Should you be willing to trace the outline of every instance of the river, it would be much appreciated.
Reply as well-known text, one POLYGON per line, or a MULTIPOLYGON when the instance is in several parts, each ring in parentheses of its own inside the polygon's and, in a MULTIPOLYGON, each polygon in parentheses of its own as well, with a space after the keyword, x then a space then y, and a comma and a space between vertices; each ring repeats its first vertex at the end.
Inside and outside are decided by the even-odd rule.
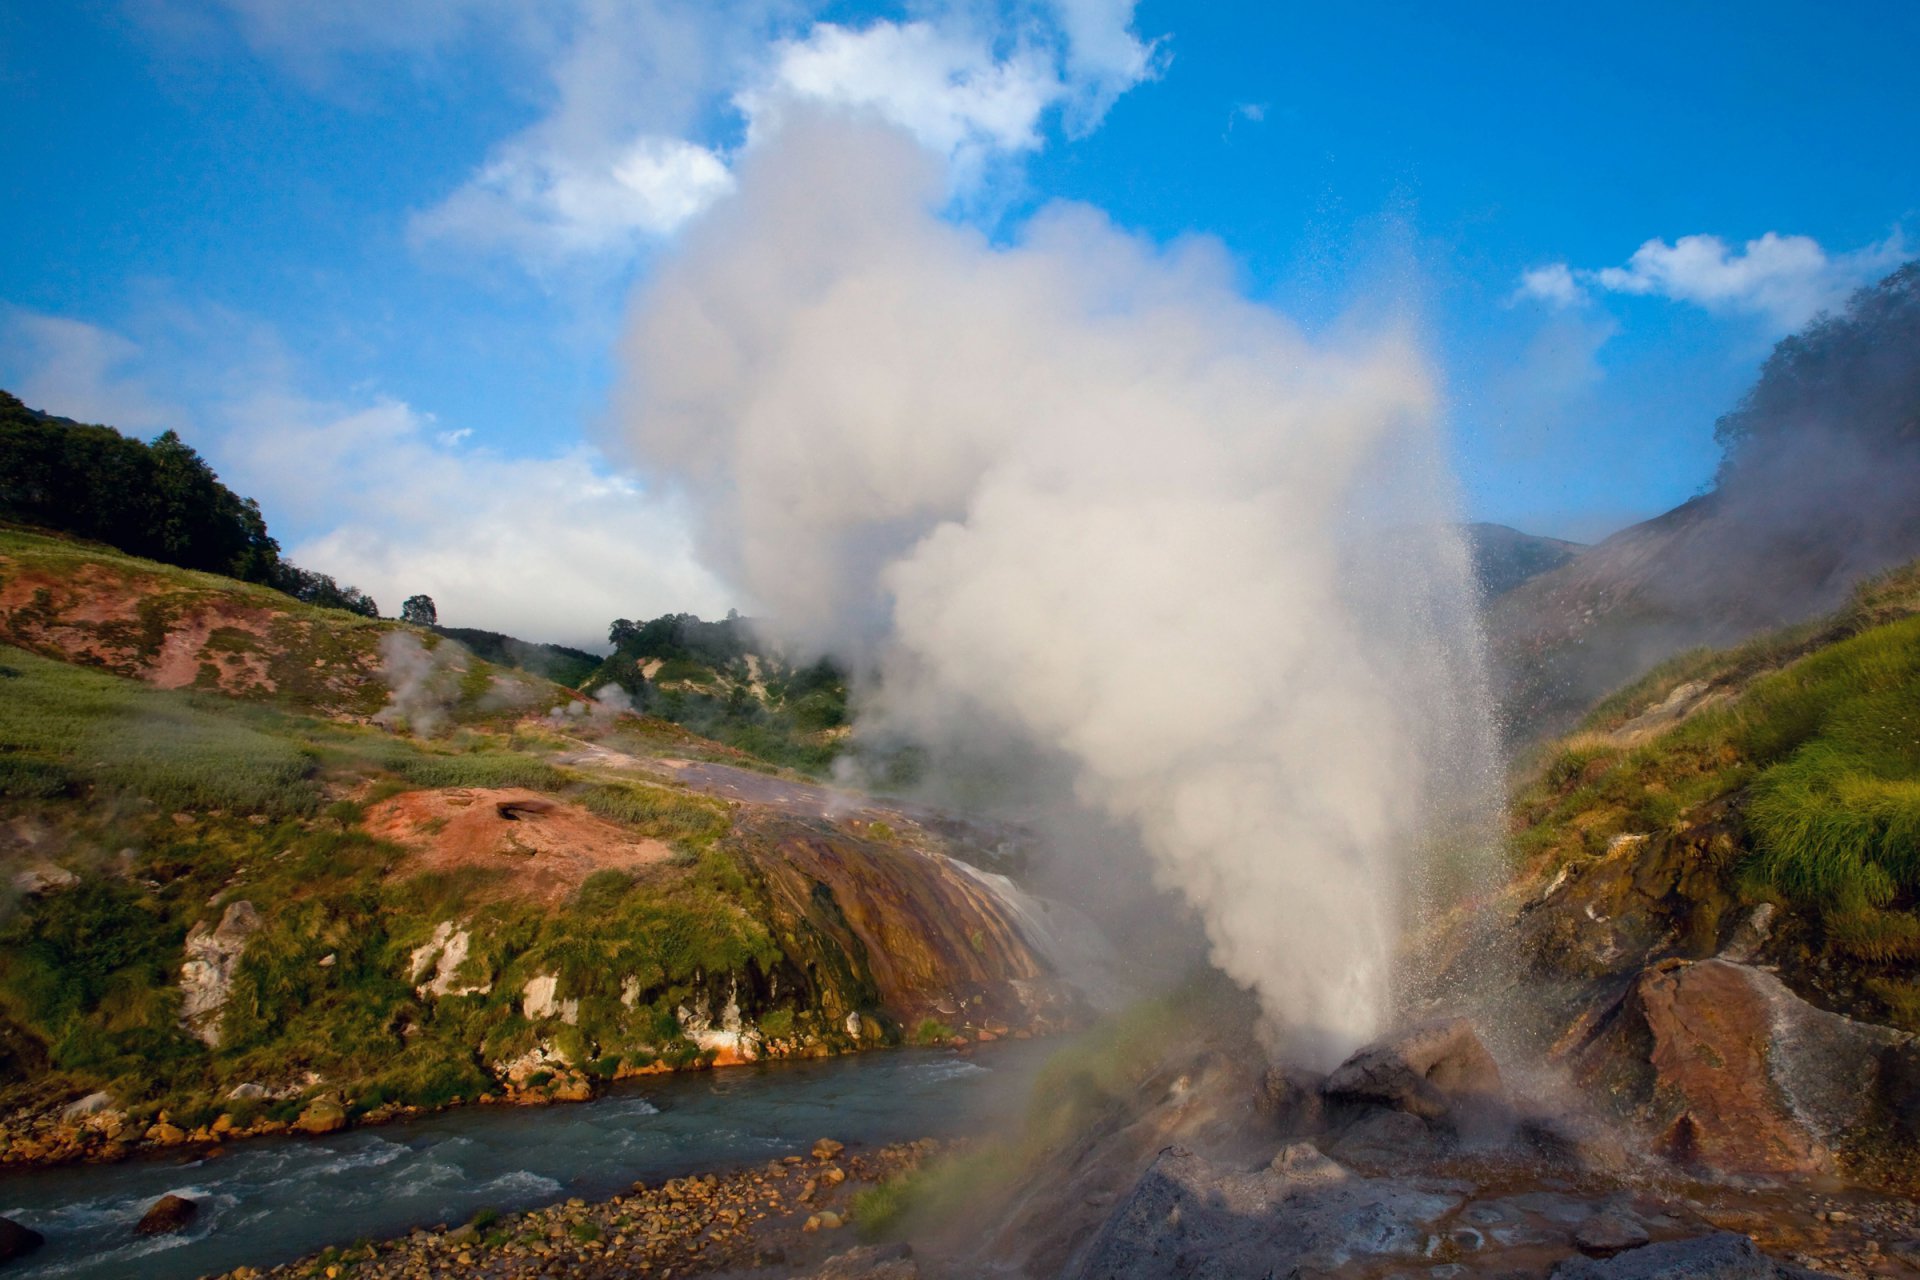
POLYGON ((244 1265, 271 1266, 332 1245, 393 1236, 417 1226, 461 1222, 483 1207, 511 1212, 567 1197, 604 1198, 632 1183, 755 1163, 803 1151, 821 1136, 870 1145, 925 1136, 962 1137, 1019 1115, 1034 1072, 1051 1050, 1038 1041, 983 1046, 966 1057, 943 1051, 878 1052, 824 1061, 729 1068, 626 1084, 589 1103, 529 1108, 468 1108, 318 1139, 278 1138, 238 1142, 216 1159, 152 1159, 9 1174, 0 1179, 0 1213, 43 1233, 46 1247, 8 1268, 8 1276, 183 1280, 244 1265), (152 1201, 169 1192, 187 1196, 202 1206, 197 1220, 183 1234, 141 1239, 132 1228, 152 1201))

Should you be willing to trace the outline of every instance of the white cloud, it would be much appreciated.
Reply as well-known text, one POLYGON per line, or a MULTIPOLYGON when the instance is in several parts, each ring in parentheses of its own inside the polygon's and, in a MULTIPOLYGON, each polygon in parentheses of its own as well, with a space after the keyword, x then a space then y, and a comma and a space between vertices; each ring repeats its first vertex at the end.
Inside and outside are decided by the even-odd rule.
POLYGON ((953 162, 957 186, 971 185, 992 155, 1039 149, 1042 116, 1068 93, 1052 57, 1044 50, 1024 46, 997 58, 987 39, 938 28, 927 21, 901 24, 882 21, 857 30, 828 23, 816 24, 805 38, 780 44, 767 85, 741 93, 736 100, 756 134, 775 128, 786 104, 793 101, 870 109, 953 162))
POLYGON ((199 379, 236 390, 223 399, 197 400, 168 386, 175 362, 121 335, 84 322, 15 309, 0 318, 0 379, 38 409, 142 432, 175 426, 235 491, 259 499, 290 560, 367 589, 389 611, 416 591, 434 596, 444 622, 577 645, 601 644, 611 619, 685 610, 714 616, 732 603, 727 591, 694 557, 687 517, 677 501, 651 491, 587 447, 523 458, 467 446, 470 429, 451 429, 400 401, 376 398, 354 406, 321 403, 289 389, 287 375, 272 358, 199 379))
POLYGON ((522 139, 503 147, 474 177, 439 205, 416 216, 411 227, 418 240, 449 239, 477 247, 508 249, 530 260, 611 254, 624 257, 646 238, 666 236, 732 188, 732 176, 719 156, 704 147, 671 137, 645 134, 606 154, 581 159, 522 139))
POLYGON ((138 436, 181 426, 180 416, 157 399, 142 381, 127 372, 139 355, 139 347, 118 334, 78 321, 17 308, 0 308, 0 326, 7 358, 2 369, 9 388, 31 407, 86 422, 107 424, 138 436))
POLYGON ((1902 234, 1896 230, 1885 240, 1848 253, 1831 254, 1811 237, 1768 232, 1736 249, 1718 236, 1702 234, 1682 237, 1672 243, 1653 238, 1640 246, 1624 266, 1576 271, 1563 262, 1530 270, 1522 278, 1518 294, 1565 305, 1582 299, 1588 287, 1619 293, 1657 296, 1719 312, 1761 316, 1780 333, 1799 328, 1821 311, 1839 308, 1850 293, 1897 266, 1908 254, 1902 234))
POLYGON ((459 45, 501 52, 540 113, 526 128, 497 142, 460 186, 410 221, 415 243, 507 254, 539 272, 575 259, 618 264, 678 228, 731 188, 729 143, 743 124, 748 135, 770 133, 790 102, 812 102, 870 109, 949 159, 952 189, 965 193, 996 171, 996 163, 1040 149, 1050 120, 1074 137, 1095 129, 1121 93, 1158 75, 1167 60, 1163 41, 1144 41, 1133 31, 1134 0, 947 0, 910 6, 911 20, 875 20, 859 26, 813 21, 824 0, 427 0, 399 6, 388 0, 137 0, 151 9, 223 15, 252 48, 311 80, 331 80, 359 54, 432 63, 459 45))
POLYGON ((389 610, 417 591, 434 597, 442 621, 581 646, 602 645, 611 619, 685 610, 717 617, 729 605, 726 591, 694 558, 687 518, 677 503, 652 494, 584 446, 546 457, 514 458, 487 450, 462 450, 438 443, 429 418, 399 401, 384 400, 359 408, 324 405, 282 392, 264 391, 228 406, 224 418, 234 424, 218 450, 230 484, 260 499, 270 518, 280 511, 325 529, 286 548, 290 559, 366 589, 389 610))
POLYGON ((1524 271, 1515 298, 1532 298, 1548 302, 1557 306, 1568 306, 1584 300, 1586 296, 1585 291, 1576 279, 1572 270, 1564 263, 1555 263, 1524 271))

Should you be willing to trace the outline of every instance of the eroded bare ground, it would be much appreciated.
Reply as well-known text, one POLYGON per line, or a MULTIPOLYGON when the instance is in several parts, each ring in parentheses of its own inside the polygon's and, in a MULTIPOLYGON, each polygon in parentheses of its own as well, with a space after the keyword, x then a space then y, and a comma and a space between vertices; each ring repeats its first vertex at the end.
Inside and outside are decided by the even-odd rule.
POLYGON ((364 823, 370 834, 405 847, 410 853, 398 872, 403 875, 478 869, 489 873, 489 891, 557 903, 576 891, 589 875, 601 870, 636 871, 671 859, 672 848, 564 801, 524 789, 452 788, 405 792, 370 807, 364 823))

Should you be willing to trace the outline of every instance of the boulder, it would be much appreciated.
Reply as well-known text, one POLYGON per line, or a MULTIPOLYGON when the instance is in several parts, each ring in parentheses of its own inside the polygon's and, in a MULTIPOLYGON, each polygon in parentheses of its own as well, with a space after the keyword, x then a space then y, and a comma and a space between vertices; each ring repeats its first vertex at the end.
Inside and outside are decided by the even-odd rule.
POLYGON ((176 1233, 186 1228, 198 1215, 198 1205, 195 1201, 176 1194, 167 1194, 150 1206, 134 1228, 137 1235, 146 1236, 176 1233))
POLYGON ((66 1105, 61 1112, 61 1119, 68 1124, 76 1123, 108 1111, 112 1109, 114 1100, 112 1094, 106 1091, 96 1091, 66 1105))
POLYGON ((237 900, 229 904, 217 925, 210 927, 204 920, 195 924, 188 935, 179 979, 182 991, 181 1024, 211 1047, 219 1045, 221 1016, 229 998, 234 975, 249 938, 263 926, 263 920, 250 902, 237 900))
POLYGON ((831 1160, 844 1150, 844 1143, 828 1138, 823 1138, 816 1141, 811 1148, 811 1153, 814 1158, 821 1161, 831 1160))
POLYGON ((1606 1259, 1572 1258, 1555 1266, 1550 1280, 1814 1280, 1816 1273, 1779 1262, 1762 1253, 1750 1237, 1729 1231, 1635 1248, 1606 1259))
POLYGON ((1322 1094, 1333 1102, 1382 1106, 1425 1119, 1473 1126, 1505 1111, 1505 1091, 1498 1067, 1465 1018, 1452 1018, 1423 1024, 1384 1038, 1362 1048, 1335 1069, 1322 1086, 1322 1094))
POLYGON ((292 1125, 294 1130, 311 1135, 322 1135, 337 1132, 346 1128, 348 1123, 347 1113, 344 1106, 338 1099, 331 1096, 321 1096, 310 1101, 292 1125))
POLYGON ((25 1255, 39 1249, 44 1243, 44 1237, 38 1232, 10 1219, 0 1217, 0 1264, 25 1255))
POLYGON ((41 862, 31 866, 13 876, 11 883, 14 891, 22 896, 32 896, 43 895, 72 887, 78 883, 78 876, 74 873, 51 863, 41 862))

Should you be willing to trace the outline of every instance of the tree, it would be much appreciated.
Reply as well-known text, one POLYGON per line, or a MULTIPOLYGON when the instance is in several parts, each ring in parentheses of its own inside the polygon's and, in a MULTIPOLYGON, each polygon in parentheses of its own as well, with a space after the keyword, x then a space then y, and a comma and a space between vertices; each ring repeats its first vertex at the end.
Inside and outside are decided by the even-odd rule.
POLYGON ((437 625, 437 610, 434 602, 430 596, 423 594, 417 594, 406 599, 403 603, 400 616, 403 622, 430 628, 437 625))

